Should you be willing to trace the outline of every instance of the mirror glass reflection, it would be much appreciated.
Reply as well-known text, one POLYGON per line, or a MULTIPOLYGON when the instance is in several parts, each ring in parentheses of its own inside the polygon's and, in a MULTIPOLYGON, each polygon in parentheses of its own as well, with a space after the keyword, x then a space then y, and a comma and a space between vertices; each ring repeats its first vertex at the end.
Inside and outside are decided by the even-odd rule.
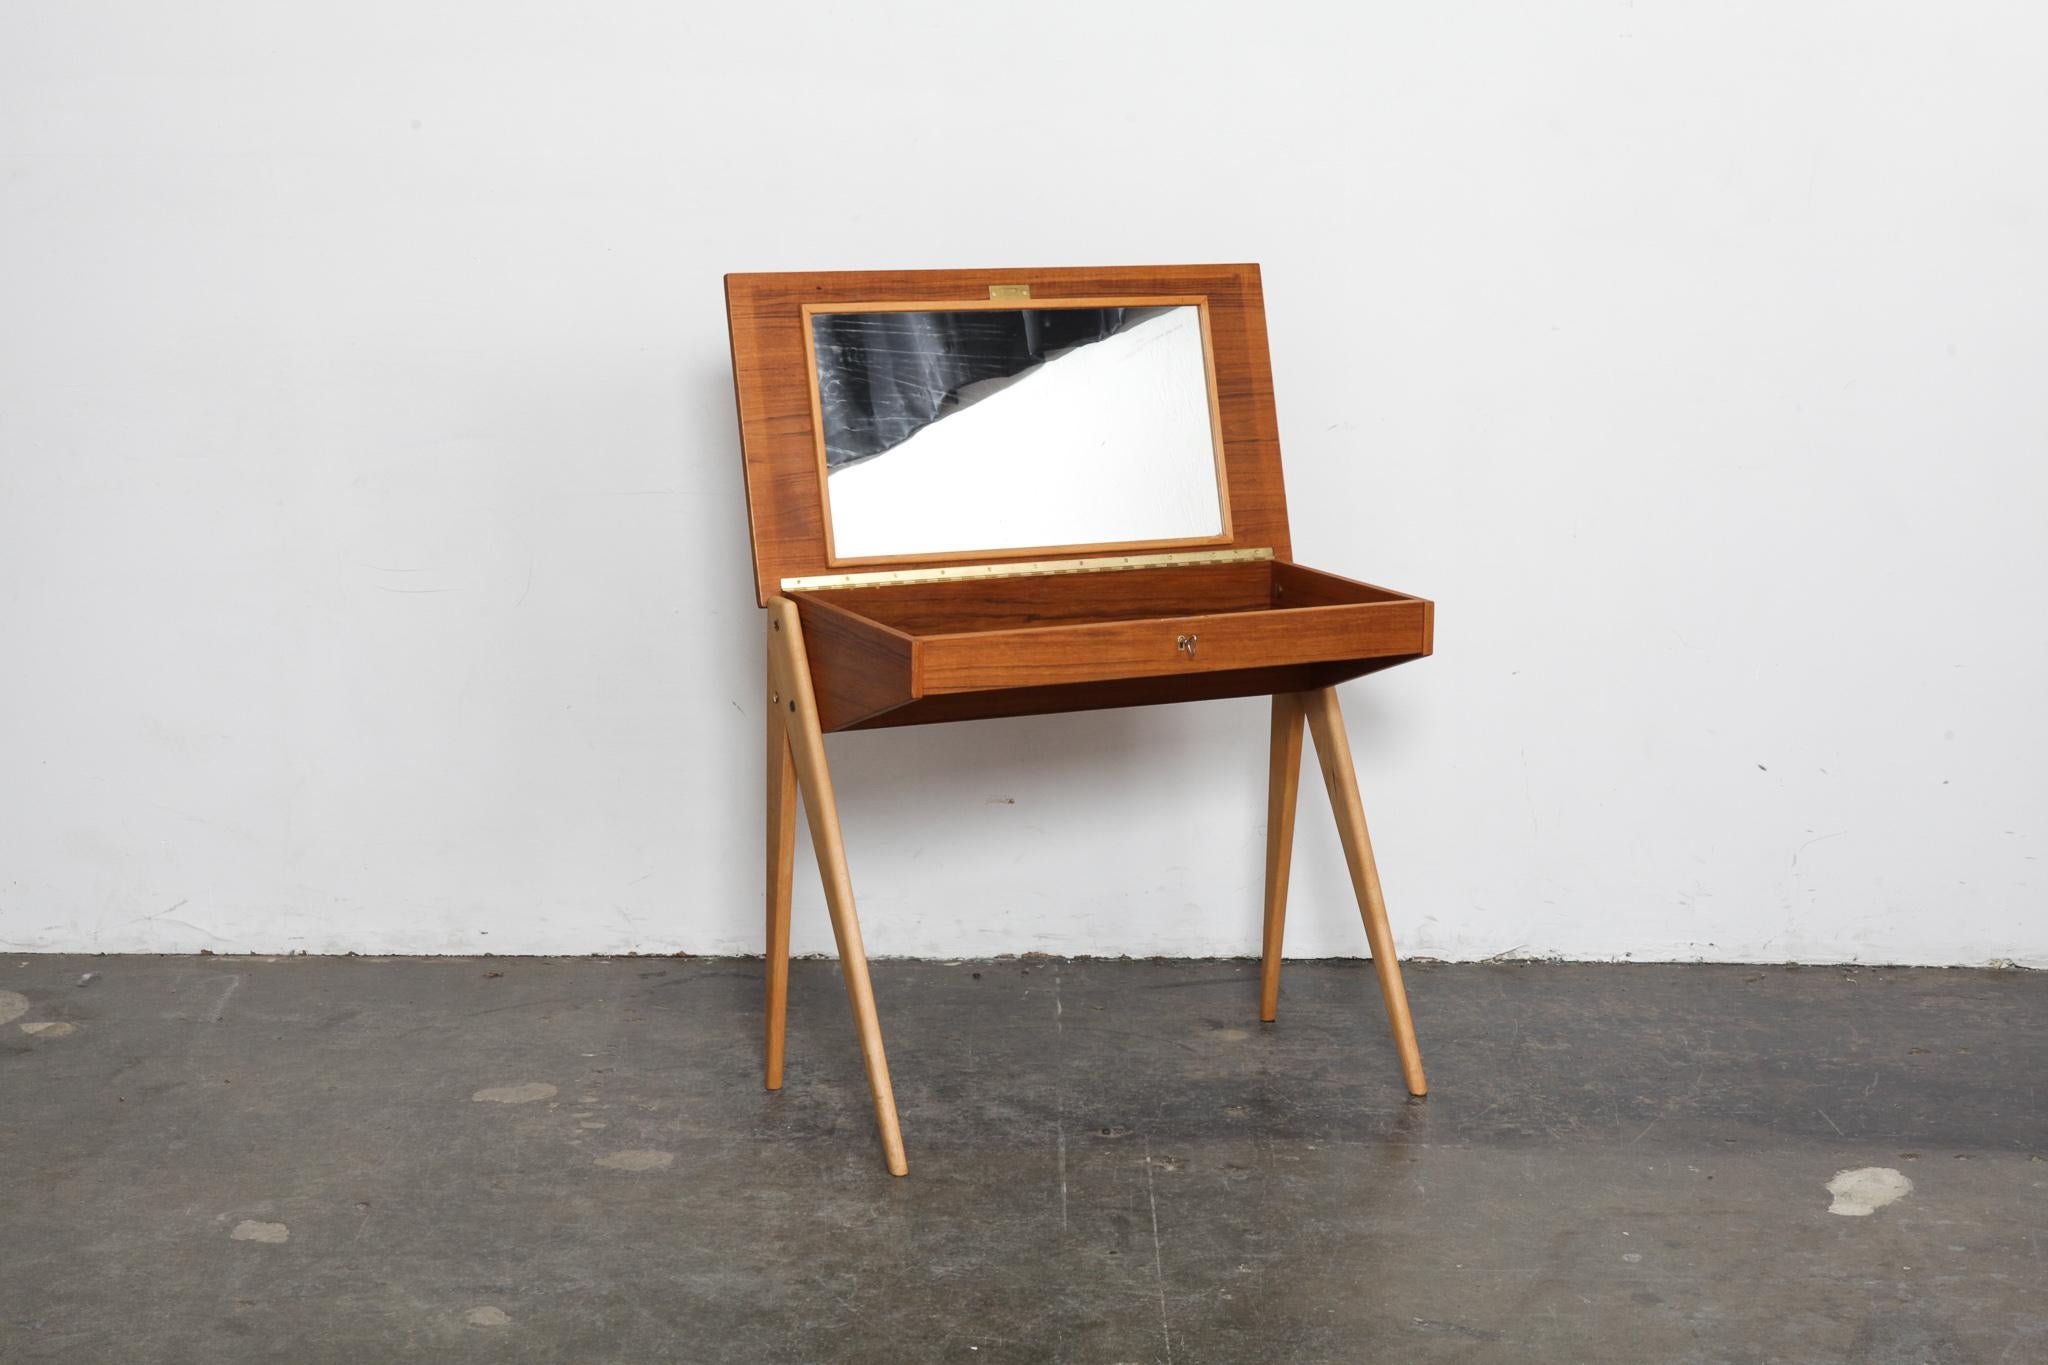
POLYGON ((1194 305, 817 312, 812 321, 834 555, 844 560, 1215 538, 1223 531, 1223 510, 1199 308, 1194 305))

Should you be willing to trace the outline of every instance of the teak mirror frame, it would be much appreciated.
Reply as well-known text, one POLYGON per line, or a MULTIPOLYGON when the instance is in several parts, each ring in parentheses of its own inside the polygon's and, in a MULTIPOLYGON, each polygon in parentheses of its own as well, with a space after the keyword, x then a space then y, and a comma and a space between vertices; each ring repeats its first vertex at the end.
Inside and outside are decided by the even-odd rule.
POLYGON ((1250 695, 1272 696, 1260 1019, 1275 1019, 1303 727, 1314 739, 1408 1091, 1421 1097, 1426 1085, 1335 688, 1338 682, 1431 653, 1434 609, 1429 601, 1296 565, 1291 558, 1259 269, 1252 265, 1084 269, 736 274, 725 278, 757 587, 766 620, 766 1086, 779 1090, 783 1072, 795 815, 802 794, 890 1173, 908 1172, 822 738, 832 730, 1250 695), (1182 554, 1130 553, 1140 546, 1043 547, 970 556, 943 554, 849 564, 831 557, 809 317, 836 307, 991 307, 1103 301, 1201 304, 1225 494, 1224 534, 1182 554))

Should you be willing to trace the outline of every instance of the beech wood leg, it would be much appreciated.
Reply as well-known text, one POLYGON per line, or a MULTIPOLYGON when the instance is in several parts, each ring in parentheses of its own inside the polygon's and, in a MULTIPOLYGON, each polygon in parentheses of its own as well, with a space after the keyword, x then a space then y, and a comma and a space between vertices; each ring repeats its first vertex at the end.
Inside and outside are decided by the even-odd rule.
POLYGON ((1298 694, 1279 694, 1272 697, 1263 942, 1258 1016, 1266 1023, 1276 1018, 1286 908, 1303 737, 1304 706, 1298 694))
POLYGON ((1380 882, 1358 791, 1354 766, 1335 690, 1326 687, 1303 695, 1308 724, 1335 816, 1365 928, 1378 981, 1391 1024, 1408 1092, 1419 1097, 1427 1093, 1426 1081, 1390 929, 1380 882))
POLYGON ((772 695, 779 694, 788 744, 815 849, 871 1092, 886 1165, 892 1175, 907 1175, 907 1166, 867 964, 850 883, 798 612, 789 598, 776 598, 770 603, 769 632, 772 695))
POLYGON ((796 775, 788 735, 786 698, 774 681, 775 670, 771 644, 766 716, 766 919, 765 952, 765 1085, 770 1091, 782 1088, 789 970, 790 925, 797 791, 796 775))

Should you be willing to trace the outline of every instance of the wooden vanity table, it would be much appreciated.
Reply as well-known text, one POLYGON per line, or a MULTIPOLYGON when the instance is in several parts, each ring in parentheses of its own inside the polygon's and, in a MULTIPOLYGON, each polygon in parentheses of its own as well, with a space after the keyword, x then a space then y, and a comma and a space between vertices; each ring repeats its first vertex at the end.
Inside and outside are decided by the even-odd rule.
POLYGON ((1432 603, 1292 562, 1258 267, 1234 266, 732 275, 725 281, 759 601, 767 608, 766 1086, 782 1085, 795 805, 802 792, 890 1172, 908 1171, 822 741, 832 731, 1254 695, 1273 697, 1260 1018, 1274 1020, 1303 726, 1314 736, 1409 1093, 1424 1095, 1425 1083, 1334 685, 1431 652, 1432 603))

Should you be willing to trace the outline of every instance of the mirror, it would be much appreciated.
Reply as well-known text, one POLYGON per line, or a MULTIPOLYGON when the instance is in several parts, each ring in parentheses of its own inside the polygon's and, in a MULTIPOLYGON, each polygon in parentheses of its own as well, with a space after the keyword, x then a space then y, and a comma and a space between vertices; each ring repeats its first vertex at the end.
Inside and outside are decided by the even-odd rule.
POLYGON ((1106 306, 964 307, 938 311, 867 309, 809 313, 828 513, 834 561, 1226 539, 1220 432, 1213 412, 1200 306, 1177 302, 1106 306))

